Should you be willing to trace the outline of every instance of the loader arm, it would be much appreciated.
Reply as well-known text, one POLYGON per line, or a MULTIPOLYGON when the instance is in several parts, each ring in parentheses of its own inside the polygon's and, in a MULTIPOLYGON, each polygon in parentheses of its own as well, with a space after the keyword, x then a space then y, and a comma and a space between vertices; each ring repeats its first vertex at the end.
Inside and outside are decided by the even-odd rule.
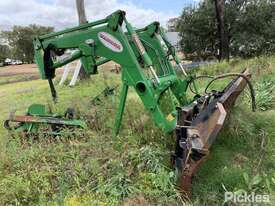
MULTIPOLYGON (((157 126, 163 129, 167 132, 173 131, 176 125, 176 111, 175 109, 168 114, 164 113, 159 104, 159 99, 166 90, 171 90, 181 104, 185 104, 187 87, 188 83, 187 80, 181 80, 176 74, 171 64, 168 60, 162 59, 165 55, 160 43, 155 34, 155 32, 149 35, 151 26, 143 32, 136 33, 133 29, 130 23, 128 23, 125 17, 125 12, 121 11, 117 11, 104 19, 93 23, 89 23, 70 29, 34 38, 35 57, 42 79, 48 79, 52 89, 53 85, 51 79, 55 77, 55 70, 60 67, 76 59, 80 59, 86 72, 92 75, 97 73, 97 67, 109 61, 113 61, 121 65, 122 70, 121 79, 123 84, 121 93, 119 111, 118 109, 115 126, 115 133, 118 133, 122 117, 128 89, 129 86, 133 87, 142 101, 146 109, 151 115, 157 126), (67 48, 76 50, 72 55, 65 59, 59 60, 54 56, 61 56, 67 48), (124 22, 126 24, 127 34, 123 32, 121 27, 124 22), (153 54, 154 50, 159 51, 159 57, 153 54), (148 44, 144 43, 145 40, 148 44)), ((156 30, 160 27, 156 26, 156 30)))

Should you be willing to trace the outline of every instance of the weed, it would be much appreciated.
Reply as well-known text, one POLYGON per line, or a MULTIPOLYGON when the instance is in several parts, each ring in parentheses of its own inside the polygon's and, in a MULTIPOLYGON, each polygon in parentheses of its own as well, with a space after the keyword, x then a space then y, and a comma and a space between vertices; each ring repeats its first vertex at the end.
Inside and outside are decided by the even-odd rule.
POLYGON ((265 111, 271 108, 274 102, 274 98, 275 86, 274 82, 270 80, 265 80, 262 82, 258 83, 257 82, 255 86, 256 94, 256 101, 257 105, 260 110, 265 111))

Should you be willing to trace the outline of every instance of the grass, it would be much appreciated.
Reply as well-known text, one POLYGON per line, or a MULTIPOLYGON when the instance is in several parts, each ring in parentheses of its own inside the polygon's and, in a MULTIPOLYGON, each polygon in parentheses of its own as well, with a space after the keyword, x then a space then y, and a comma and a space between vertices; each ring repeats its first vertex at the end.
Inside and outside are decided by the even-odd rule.
POLYGON ((23 82, 33 80, 38 79, 37 75, 32 75, 28 76, 24 75, 17 75, 15 76, 1 77, 0 82, 0 86, 3 85, 13 83, 19 82, 23 82))
MULTIPOLYGON (((250 102, 246 94, 242 95, 239 99, 224 127, 211 149, 211 153, 197 174, 194 178, 192 196, 189 202, 185 204, 174 186, 175 175, 169 162, 173 139, 156 128, 135 93, 130 90, 120 136, 112 137, 112 130, 116 108, 118 104, 118 97, 108 97, 101 106, 90 106, 90 100, 100 92, 107 85, 115 85, 121 81, 119 75, 102 72, 97 76, 92 77, 92 81, 83 82, 73 88, 58 88, 59 102, 56 106, 52 104, 47 83, 41 80, 23 82, 0 85, 0 121, 4 120, 10 111, 16 110, 18 114, 22 114, 31 103, 40 103, 45 104, 55 112, 63 113, 66 107, 74 107, 88 123, 89 128, 84 134, 80 131, 75 136, 58 138, 54 140, 45 138, 37 140, 23 141, 18 137, 12 138, 4 129, 0 127, 0 205, 128 205, 222 205, 224 200, 224 191, 254 191, 260 194, 269 194, 274 196, 275 177, 274 154, 275 143, 274 138, 275 132, 274 87, 269 83, 275 81, 275 57, 262 57, 248 60, 237 59, 229 63, 224 62, 202 68, 198 72, 202 74, 220 74, 224 72, 241 71, 244 67, 249 67, 253 75, 253 82, 256 86, 259 109, 254 114, 250 110, 250 102)), ((212 87, 221 87, 227 82, 219 81, 212 87)), ((202 86, 206 83, 202 81, 198 83, 202 86)))

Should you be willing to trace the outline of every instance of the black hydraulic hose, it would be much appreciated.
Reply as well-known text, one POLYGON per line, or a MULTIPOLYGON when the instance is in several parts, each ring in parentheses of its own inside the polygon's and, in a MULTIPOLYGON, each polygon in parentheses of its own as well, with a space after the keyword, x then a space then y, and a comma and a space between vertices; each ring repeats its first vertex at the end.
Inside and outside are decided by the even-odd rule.
POLYGON ((202 78, 211 78, 212 79, 216 77, 209 75, 198 75, 200 76, 196 76, 194 79, 194 80, 202 78))
POLYGON ((194 84, 194 81, 201 78, 208 78, 213 79, 214 77, 215 76, 205 75, 198 75, 200 76, 195 76, 194 79, 193 77, 189 83, 189 88, 192 93, 197 95, 197 94, 193 89, 191 85, 194 84))
POLYGON ((225 74, 217 76, 210 81, 207 85, 205 89, 205 93, 208 94, 210 94, 207 91, 210 85, 215 81, 219 79, 221 79, 229 77, 236 76, 241 77, 245 79, 248 85, 250 90, 250 94, 252 103, 252 111, 255 112, 256 108, 256 102, 255 95, 255 91, 251 82, 246 75, 245 75, 241 73, 229 73, 225 74))

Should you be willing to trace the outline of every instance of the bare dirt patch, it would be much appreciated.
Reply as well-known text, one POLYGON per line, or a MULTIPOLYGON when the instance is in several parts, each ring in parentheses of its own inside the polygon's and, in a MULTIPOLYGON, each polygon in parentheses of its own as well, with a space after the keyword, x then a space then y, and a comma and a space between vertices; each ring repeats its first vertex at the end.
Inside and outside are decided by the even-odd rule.
MULTIPOLYGON (((39 71, 36 64, 24 64, 22 65, 13 65, 2 67, 0 67, 0 85, 8 84, 12 83, 28 81, 40 79, 39 71)), ((109 71, 118 73, 120 69, 118 65, 113 62, 109 62, 105 64, 104 65, 104 66, 99 67, 99 69, 103 68, 104 71, 109 71)), ((70 69, 71 69, 70 73, 73 73, 73 70, 76 66, 76 62, 72 62, 74 63, 70 64, 70 69)), ((56 70, 56 74, 62 74, 64 70, 65 69, 61 68, 56 70)))
POLYGON ((24 64, 22 65, 13 65, 0 68, 0 78, 3 77, 15 76, 20 75, 37 75, 38 78, 39 76, 39 75, 37 67, 35 64, 24 64))
POLYGON ((0 68, 0 85, 10 84, 12 83, 28 81, 39 79, 39 73, 37 68, 35 64, 26 64, 22 65, 14 65, 3 67, 0 68))
MULTIPOLYGON (((8 84, 12 83, 28 81, 40 79, 39 71, 36 65, 37 64, 25 64, 21 65, 14 65, 2 67, 0 67, 0 85, 8 84)), ((62 73, 63 71, 63 69, 59 69, 58 71, 57 69, 57 73, 62 73)))

